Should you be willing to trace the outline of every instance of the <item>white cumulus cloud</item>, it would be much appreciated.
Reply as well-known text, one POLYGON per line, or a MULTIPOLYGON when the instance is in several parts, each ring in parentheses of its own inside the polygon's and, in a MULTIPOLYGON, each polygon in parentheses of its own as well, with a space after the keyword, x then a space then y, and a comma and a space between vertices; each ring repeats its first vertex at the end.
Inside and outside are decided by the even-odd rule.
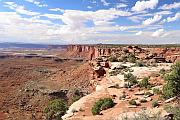
POLYGON ((31 12, 33 11, 26 10, 24 6, 20 6, 16 4, 13 2, 3 2, 6 4, 4 6, 9 8, 10 9, 11 9, 15 11, 20 14, 28 15, 33 16, 38 15, 41 13, 35 12, 31 12))
POLYGON ((133 12, 134 11, 138 11, 136 12, 142 11, 148 9, 153 9, 157 6, 158 2, 158 0, 151 0, 147 1, 137 1, 134 7, 132 7, 133 12))
POLYGON ((160 15, 156 15, 152 18, 146 19, 147 20, 143 21, 143 24, 146 25, 150 25, 155 23, 159 21, 160 19, 161 21, 162 16, 160 15))
POLYGON ((163 37, 167 35, 164 30, 165 29, 160 29, 156 30, 153 34, 152 32, 152 37, 163 37))
POLYGON ((119 8, 117 9, 127 7, 128 5, 123 3, 118 3, 116 6, 116 8, 119 8))
POLYGON ((180 13, 176 13, 174 17, 169 17, 167 18, 167 22, 172 22, 180 19, 180 13))
POLYGON ((160 9, 166 10, 169 9, 173 9, 180 8, 180 2, 175 2, 172 4, 166 4, 160 7, 160 9))
POLYGON ((26 1, 34 4, 39 7, 47 7, 49 5, 45 4, 41 4, 39 1, 31 0, 24 0, 26 1))
POLYGON ((53 19, 60 19, 60 15, 56 14, 42 14, 44 15, 39 15, 41 16, 48 17, 46 18, 53 19))
POLYGON ((92 7, 91 6, 87 6, 88 9, 92 9, 92 7))
POLYGON ((102 2, 104 6, 109 6, 110 2, 109 4, 106 0, 101 0, 101 2, 102 2))
POLYGON ((142 35, 142 31, 140 31, 135 34, 135 35, 140 36, 138 35, 142 35))
POLYGON ((59 11, 63 13, 64 13, 64 9, 58 8, 53 8, 48 10, 53 11, 57 11, 55 12, 59 11))
POLYGON ((108 9, 110 10, 103 10, 93 11, 95 12, 91 11, 87 11, 71 10, 65 10, 64 14, 59 16, 61 17, 60 18, 65 24, 74 29, 76 29, 84 27, 85 23, 86 22, 90 20, 91 21, 96 25, 106 25, 112 22, 110 21, 113 20, 121 16, 129 16, 132 14, 129 12, 113 9, 108 9))

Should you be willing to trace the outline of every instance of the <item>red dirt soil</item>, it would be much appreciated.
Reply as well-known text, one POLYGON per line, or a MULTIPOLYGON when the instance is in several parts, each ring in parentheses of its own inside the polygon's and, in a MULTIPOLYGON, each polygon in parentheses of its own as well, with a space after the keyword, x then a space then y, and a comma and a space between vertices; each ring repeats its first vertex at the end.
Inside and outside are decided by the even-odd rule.
POLYGON ((52 59, 36 58, 7 58, 5 59, 0 59, 0 116, 0 120, 28 120, 33 119, 40 120, 44 119, 43 110, 47 104, 49 100, 49 96, 42 94, 41 90, 57 90, 66 89, 79 88, 90 93, 92 89, 90 82, 93 76, 92 70, 88 63, 80 61, 70 60, 62 62, 57 62, 52 59))

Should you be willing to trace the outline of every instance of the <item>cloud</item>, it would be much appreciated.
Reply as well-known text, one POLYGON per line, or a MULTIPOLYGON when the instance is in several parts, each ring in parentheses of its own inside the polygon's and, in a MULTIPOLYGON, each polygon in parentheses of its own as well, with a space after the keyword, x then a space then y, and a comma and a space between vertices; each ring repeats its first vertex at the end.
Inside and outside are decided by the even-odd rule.
POLYGON ((173 13, 170 11, 159 11, 161 12, 157 12, 154 14, 159 15, 168 15, 173 13))
MULTIPOLYGON (((120 43, 125 44, 134 43, 138 44, 138 43, 142 44, 149 43, 168 43, 170 38, 171 42, 175 42, 173 43, 179 43, 180 31, 178 30, 166 32, 172 36, 160 37, 155 40, 156 39, 151 35, 156 33, 145 31, 143 29, 143 34, 139 35, 134 35, 134 31, 133 34, 127 31, 127 30, 131 30, 133 31, 138 29, 142 29, 144 27, 143 25, 133 26, 94 26, 89 28, 85 27, 83 27, 79 29, 74 30, 69 27, 69 25, 60 25, 48 24, 50 21, 40 19, 40 17, 24 18, 20 15, 15 12, 0 12, 0 34, 1 36, 0 41, 17 40, 21 42, 43 43, 57 43, 62 44, 62 43, 66 44, 81 43, 81 44, 86 43, 92 44, 93 43, 120 43), (126 34, 123 33, 124 30, 126 30, 126 34)), ((153 35, 156 36, 164 36, 162 35, 157 34, 159 35, 153 35)), ((152 26, 148 26, 149 29, 152 26)), ((154 27, 158 25, 153 25, 154 27)))
POLYGON ((143 21, 143 24, 146 25, 150 25, 155 23, 159 21, 160 19, 161 21, 162 16, 160 15, 156 15, 152 18, 146 19, 147 20, 143 21))
POLYGON ((49 40, 58 39, 59 39, 59 36, 51 36, 47 34, 47 30, 50 29, 54 29, 59 28, 54 26, 53 26, 50 21, 46 20, 42 20, 37 18, 39 17, 25 18, 21 17, 20 15, 15 12, 0 12, 0 32, 1 36, 0 40, 4 40, 2 41, 9 40, 19 40, 23 42, 37 42, 35 43, 41 42, 41 43, 45 42, 46 43, 51 41, 49 40))
POLYGON ((159 9, 167 10, 170 9, 175 9, 180 8, 180 2, 175 2, 172 4, 166 4, 160 7, 159 9))
POLYGON ((109 4, 106 0, 101 0, 101 2, 102 2, 104 6, 109 6, 110 2, 109 4))
POLYGON ((118 3, 116 6, 117 9, 127 7, 129 5, 122 3, 118 3))
POLYGON ((91 6, 87 6, 88 9, 92 9, 92 7, 91 6))
MULTIPOLYGON (((180 31, 173 32, 169 31, 164 31, 162 24, 153 24, 161 20, 162 16, 169 15, 173 13, 167 10, 159 11, 161 12, 148 13, 148 11, 132 12, 125 8, 126 4, 121 3, 115 4, 115 8, 95 10, 92 11, 72 10, 57 8, 52 8, 48 11, 55 11, 54 14, 46 13, 41 13, 35 12, 28 10, 24 7, 18 5, 13 2, 6 2, 6 7, 7 7, 17 12, 0 12, 0 30, 1 40, 5 38, 10 39, 20 39, 35 42, 40 42, 44 43, 56 41, 60 43, 64 41, 68 43, 100 43, 98 42, 107 43, 115 42, 120 43, 148 43, 154 40, 154 37, 158 37, 162 44, 168 37, 170 39, 171 37, 165 35, 171 32, 173 42, 177 42, 180 35, 180 31), (118 25, 117 19, 122 19, 127 18, 133 21, 138 22, 143 22, 142 24, 128 25, 118 25), (148 17, 150 19, 145 19, 148 17), (25 15, 29 15, 28 17, 25 15), (59 20, 60 22, 56 21, 59 20), (122 39, 122 41, 119 40, 122 39)), ((177 18, 176 15, 168 18, 174 19, 177 18)), ((154 41, 155 44, 158 41, 154 41)), ((152 9, 150 8, 144 8, 147 9, 152 9)))
POLYGON ((137 11, 138 12, 148 9, 153 9, 157 6, 158 2, 158 0, 151 0, 147 1, 137 1, 134 7, 132 7, 132 11, 137 11))
POLYGON ((138 35, 142 35, 142 31, 140 31, 135 34, 135 35, 140 36, 138 35))
POLYGON ((17 13, 31 16, 39 15, 41 13, 36 12, 33 12, 25 9, 24 6, 20 6, 16 4, 13 2, 3 2, 6 4, 4 6, 9 8, 10 9, 11 9, 17 12, 17 13))
POLYGON ((129 1, 125 0, 118 0, 121 2, 125 2, 125 3, 129 1))
POLYGON ((129 12, 113 9, 108 9, 110 10, 103 10, 93 11, 95 12, 91 11, 87 11, 71 10, 65 10, 64 14, 62 15, 60 15, 60 19, 67 25, 69 25, 66 27, 71 27, 73 29, 79 29, 83 27, 84 27, 86 22, 91 21, 96 25, 107 25, 112 23, 111 21, 121 16, 129 16, 132 14, 129 12))
POLYGON ((173 14, 173 12, 169 11, 165 10, 167 11, 162 11, 150 13, 144 13, 136 15, 134 15, 127 18, 134 22, 138 22, 138 23, 144 20, 145 22, 145 18, 148 17, 154 17, 152 18, 151 19, 151 20, 155 17, 153 16, 158 16, 156 15, 163 16, 167 16, 171 14, 173 14))
MULTIPOLYGON (((11 25, 13 31, 17 31, 15 32, 8 32, 14 37, 20 39, 26 38, 31 39, 33 40, 38 39, 38 40, 42 39, 46 36, 45 40, 50 39, 48 40, 55 39, 60 39, 65 40, 70 42, 73 41, 84 40, 93 38, 95 36, 100 36, 101 33, 104 32, 118 31, 122 31, 126 29, 126 27, 116 27, 112 25, 114 23, 111 21, 122 16, 130 16, 131 12, 114 9, 108 9, 106 10, 89 11, 73 10, 66 10, 61 14, 37 14, 37 15, 30 18, 23 18, 19 15, 12 18, 11 19, 7 18, 9 22, 7 27, 4 29, 5 25, 1 26, 0 24, 0 28, 1 30, 2 26, 5 31, 9 31, 11 25), (42 17, 46 17, 50 19, 57 19, 61 20, 65 24, 60 25, 53 23, 49 20, 39 19, 42 17), (92 22, 93 26, 89 27, 88 25, 87 27, 87 22, 92 22), (24 35, 20 38, 18 37, 21 33, 22 34, 24 35), (30 38, 28 38, 28 36, 33 36, 30 38), (39 30, 35 32, 35 29, 39 30), (17 34, 17 37, 14 35, 17 34)), ((19 6, 13 3, 9 3, 12 5, 7 5, 14 8, 12 9, 15 9, 19 6)), ((53 11, 58 11, 61 9, 50 9, 53 11)), ((3 34, 8 33, 6 32, 3 34)))
POLYGON ((163 37, 167 35, 164 31, 164 29, 159 29, 153 33, 152 36, 155 37, 163 37))
POLYGON ((131 16, 127 18, 134 22, 138 22, 137 23, 143 20, 144 18, 140 16, 131 16))
POLYGON ((180 19, 180 13, 176 13, 174 17, 169 17, 167 18, 167 22, 172 22, 180 19))
POLYGON ((49 5, 45 4, 41 4, 39 1, 31 0, 26 0, 24 1, 32 3, 39 7, 47 7, 49 5))
POLYGON ((48 17, 46 18, 53 19, 60 19, 60 15, 58 14, 42 14, 44 15, 39 15, 41 16, 48 17))
POLYGON ((35 15, 39 15, 41 13, 29 11, 27 10, 22 6, 18 6, 15 10, 17 13, 22 14, 33 16, 35 15))
POLYGON ((48 10, 52 11, 57 11, 55 12, 59 11, 63 13, 64 13, 64 9, 58 8, 55 8, 51 9, 48 10))

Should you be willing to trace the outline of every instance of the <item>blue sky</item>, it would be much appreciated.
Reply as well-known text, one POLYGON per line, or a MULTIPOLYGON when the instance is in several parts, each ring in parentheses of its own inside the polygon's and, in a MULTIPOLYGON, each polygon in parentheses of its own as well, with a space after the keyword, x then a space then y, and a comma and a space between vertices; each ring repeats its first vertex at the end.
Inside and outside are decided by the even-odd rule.
POLYGON ((0 0, 0 42, 16 42, 37 43, 60 44, 71 44, 75 43, 82 44, 93 44, 97 43, 118 44, 163 44, 180 43, 180 0, 0 0))

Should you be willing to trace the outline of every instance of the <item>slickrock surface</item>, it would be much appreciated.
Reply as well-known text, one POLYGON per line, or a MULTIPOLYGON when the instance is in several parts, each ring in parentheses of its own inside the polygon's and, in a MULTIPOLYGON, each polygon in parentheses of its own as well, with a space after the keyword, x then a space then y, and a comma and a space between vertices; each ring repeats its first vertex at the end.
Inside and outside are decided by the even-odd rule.
MULTIPOLYGON (((150 90, 141 90, 137 87, 129 89, 127 88, 116 88, 117 83, 120 87, 124 80, 124 78, 123 77, 111 76, 107 76, 101 79, 100 79, 96 85, 96 91, 95 91, 88 95, 82 98, 76 102, 71 106, 70 106, 69 110, 65 116, 63 116, 63 120, 111 120, 116 119, 121 120, 121 117, 127 113, 128 114, 132 117, 141 110, 145 108, 149 111, 153 111, 153 113, 158 113, 159 111, 163 111, 163 106, 158 109, 156 109, 152 108, 151 101, 153 100, 157 100, 159 96, 155 95, 148 97, 144 96, 145 92, 153 92, 150 90), (101 112, 103 114, 101 115, 92 115, 91 110, 92 107, 95 102, 99 99, 106 97, 111 97, 116 104, 113 108, 108 109, 101 112), (130 99, 135 99, 137 103, 141 105, 139 106, 133 106, 128 103, 130 99), (124 92, 126 96, 126 97, 120 100, 120 98, 119 98, 124 92), (140 103, 141 99, 145 99, 148 101, 144 103, 140 103)), ((138 70, 132 74, 134 74, 139 75, 137 76, 141 78, 145 75, 149 75, 153 72, 157 73, 162 68, 164 68, 168 70, 170 69, 171 64, 161 64, 161 66, 155 67, 151 67, 150 71, 148 67, 143 68, 147 70, 136 69, 138 70), (135 73, 139 72, 139 74, 135 73)), ((162 79, 157 77, 152 77, 150 81, 153 84, 162 84, 162 79)), ((161 105, 165 104, 162 101, 161 105)), ((115 63, 114 63, 114 65, 119 65, 115 63)), ((128 62, 127 65, 128 67, 128 62)))

